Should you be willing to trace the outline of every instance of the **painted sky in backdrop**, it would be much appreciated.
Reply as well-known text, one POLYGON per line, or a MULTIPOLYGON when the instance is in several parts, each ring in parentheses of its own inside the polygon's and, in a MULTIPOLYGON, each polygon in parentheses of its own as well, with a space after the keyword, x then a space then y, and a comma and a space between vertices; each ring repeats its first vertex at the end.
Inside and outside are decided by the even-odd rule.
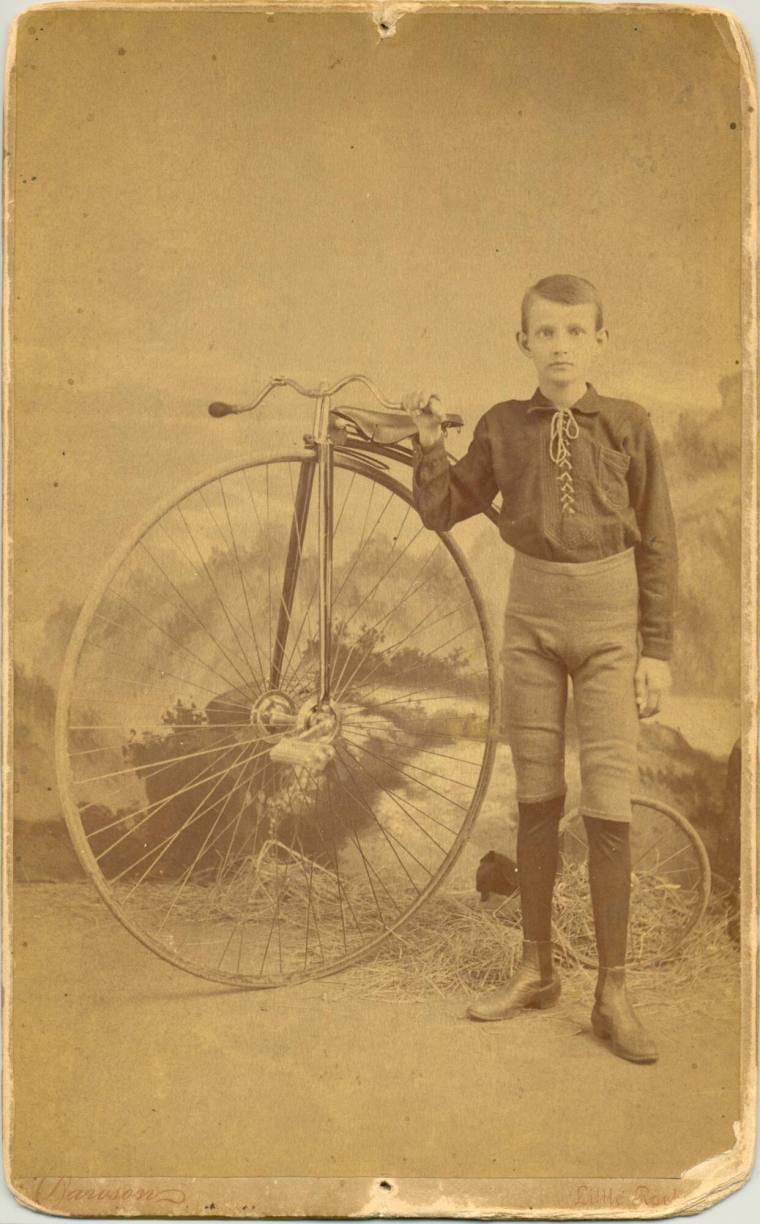
POLYGON ((154 503, 201 471, 240 452, 296 443, 308 424, 285 400, 254 420, 210 422, 204 411, 209 400, 247 398, 270 373, 287 373, 310 382, 356 370, 368 373, 393 398, 412 385, 433 386, 470 425, 496 399, 531 394, 533 373, 513 342, 523 287, 551 271, 574 271, 595 281, 603 291, 613 339, 595 382, 602 389, 644 401, 665 433, 680 410, 703 411, 719 405, 718 380, 738 368, 740 353, 740 67, 712 16, 659 11, 406 15, 396 36, 381 42, 367 14, 91 11, 31 12, 20 23, 17 42, 13 278, 16 602, 19 655, 32 656, 46 616, 62 600, 79 603, 118 540, 154 503))

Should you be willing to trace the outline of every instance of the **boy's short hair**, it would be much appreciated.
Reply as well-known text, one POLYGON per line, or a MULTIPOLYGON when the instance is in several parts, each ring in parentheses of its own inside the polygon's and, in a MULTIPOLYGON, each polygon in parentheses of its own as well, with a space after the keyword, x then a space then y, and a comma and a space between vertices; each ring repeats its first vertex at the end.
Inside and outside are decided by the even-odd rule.
POLYGON ((521 326, 523 333, 527 333, 531 306, 536 298, 572 305, 588 303, 596 306, 596 327, 598 331, 604 326, 602 301, 598 291, 592 283, 578 276, 566 274, 558 274, 543 278, 529 288, 523 296, 521 311, 521 326))

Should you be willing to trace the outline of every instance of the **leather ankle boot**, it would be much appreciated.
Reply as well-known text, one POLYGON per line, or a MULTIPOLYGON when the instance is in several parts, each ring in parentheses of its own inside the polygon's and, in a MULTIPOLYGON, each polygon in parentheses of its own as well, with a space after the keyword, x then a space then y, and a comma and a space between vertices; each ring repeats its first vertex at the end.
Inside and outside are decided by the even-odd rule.
POLYGON ((596 1036, 611 1040, 613 1052, 620 1057, 638 1063, 652 1063, 657 1061, 658 1053, 655 1044, 636 1015, 626 991, 625 970, 623 966, 610 968, 600 968, 591 1018, 592 1027, 596 1036))
POLYGON ((552 1006, 559 997, 561 989, 559 978, 554 969, 551 942, 540 942, 524 941, 522 962, 504 988, 486 995, 467 1007, 467 1017, 481 1021, 497 1021, 507 1019, 523 1009, 542 1009, 552 1006))

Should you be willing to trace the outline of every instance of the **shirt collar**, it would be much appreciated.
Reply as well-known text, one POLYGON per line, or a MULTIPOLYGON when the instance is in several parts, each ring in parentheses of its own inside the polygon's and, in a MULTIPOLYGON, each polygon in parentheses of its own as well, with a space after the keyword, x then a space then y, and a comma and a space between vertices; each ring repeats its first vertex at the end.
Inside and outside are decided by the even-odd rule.
MULTIPOLYGON (((586 383, 586 392, 571 407, 572 412, 581 412, 587 414, 599 413, 599 395, 591 383, 586 383)), ((543 408, 555 408, 538 387, 529 402, 528 412, 543 408)))

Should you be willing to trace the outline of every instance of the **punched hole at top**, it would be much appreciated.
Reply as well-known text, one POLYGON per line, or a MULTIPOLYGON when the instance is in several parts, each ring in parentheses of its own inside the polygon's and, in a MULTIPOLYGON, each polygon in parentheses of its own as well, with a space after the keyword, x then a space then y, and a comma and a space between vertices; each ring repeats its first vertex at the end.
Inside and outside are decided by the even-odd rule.
POLYGON ((374 19, 381 37, 386 38, 393 36, 396 32, 397 18, 394 16, 384 16, 380 18, 376 15, 374 19))

